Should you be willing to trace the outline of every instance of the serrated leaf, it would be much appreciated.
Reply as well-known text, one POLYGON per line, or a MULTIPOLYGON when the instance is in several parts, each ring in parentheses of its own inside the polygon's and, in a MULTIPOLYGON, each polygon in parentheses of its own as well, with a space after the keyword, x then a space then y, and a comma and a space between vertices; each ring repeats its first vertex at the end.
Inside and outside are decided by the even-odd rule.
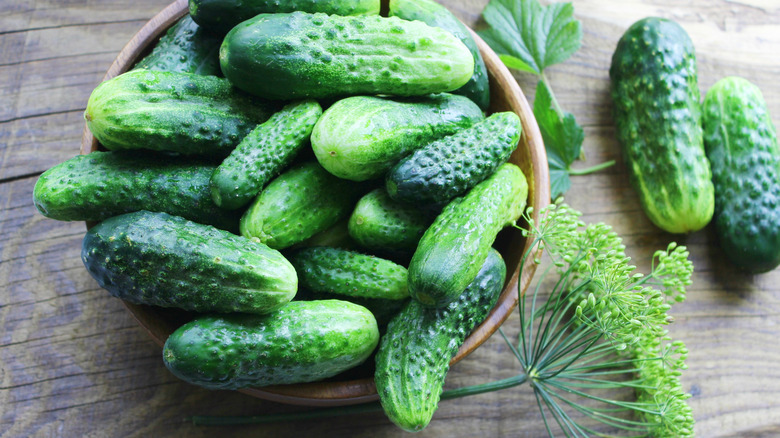
POLYGON ((571 164, 580 156, 582 144, 584 139, 584 130, 577 123, 572 114, 561 110, 556 107, 552 93, 544 80, 538 83, 533 106, 533 112, 541 132, 546 149, 551 176, 551 189, 552 199, 565 192, 570 186, 569 172, 571 164))
POLYGON ((510 59, 513 64, 521 67, 506 66, 541 75, 546 67, 566 60, 580 47, 582 38, 581 22, 573 18, 573 6, 569 3, 554 3, 542 8, 537 0, 490 0, 481 14, 490 28, 479 32, 480 35, 502 59, 510 59))
POLYGON ((571 182, 568 170, 554 167, 553 165, 550 165, 550 183, 551 199, 554 200, 568 191, 571 186, 571 182))

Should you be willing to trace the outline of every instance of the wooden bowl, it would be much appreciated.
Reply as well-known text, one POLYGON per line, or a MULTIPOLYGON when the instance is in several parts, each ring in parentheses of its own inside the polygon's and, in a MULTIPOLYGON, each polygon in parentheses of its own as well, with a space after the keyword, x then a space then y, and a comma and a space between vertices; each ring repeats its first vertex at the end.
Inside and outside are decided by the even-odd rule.
MULTIPOLYGON (((509 160, 520 166, 529 181, 529 194, 528 205, 533 206, 533 220, 538 223, 540 210, 550 202, 549 173, 543 141, 530 107, 516 81, 494 52, 477 35, 473 33, 488 69, 491 92, 491 112, 514 111, 522 121, 523 133, 518 147, 509 160)), ((461 360, 491 336, 510 315, 518 303, 518 289, 523 294, 528 287, 536 267, 531 259, 527 260, 519 277, 522 254, 529 250, 530 245, 517 229, 507 228, 499 234, 494 246, 501 252, 507 264, 509 275, 498 302, 487 318, 465 341, 451 363, 461 360)), ((290 404, 316 406, 332 406, 362 403, 378 399, 369 365, 363 376, 352 373, 321 382, 244 389, 240 392, 264 399, 290 404)), ((149 51, 164 32, 188 12, 187 0, 177 0, 155 16, 138 31, 121 51, 105 75, 104 80, 112 78, 128 70, 149 51)), ((160 347, 172 332, 191 317, 188 313, 174 309, 167 309, 125 303, 126 307, 160 347)), ((85 126, 80 153, 85 154, 101 149, 99 144, 85 126)))

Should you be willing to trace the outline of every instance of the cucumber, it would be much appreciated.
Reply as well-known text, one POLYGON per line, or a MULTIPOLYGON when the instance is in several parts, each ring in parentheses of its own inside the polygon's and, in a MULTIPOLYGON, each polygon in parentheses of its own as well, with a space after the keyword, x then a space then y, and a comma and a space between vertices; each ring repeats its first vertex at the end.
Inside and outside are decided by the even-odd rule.
POLYGON ((745 79, 737 77, 729 77, 720 80, 709 89, 704 100, 703 113, 704 144, 711 164, 715 189, 715 207, 714 220, 719 243, 732 263, 749 272, 760 273, 772 270, 780 264, 780 168, 780 152, 776 132, 760 89, 745 79))
POLYGON ((419 20, 431 26, 441 28, 451 33, 467 46, 474 59, 474 70, 472 76, 466 84, 452 93, 467 96, 478 105, 482 110, 487 111, 490 103, 490 94, 487 69, 476 43, 467 27, 445 7, 431 0, 390 0, 388 16, 394 16, 410 21, 419 20))
POLYGON ((311 142, 316 158, 325 169, 341 178, 359 181, 381 177, 392 166, 407 154, 429 142, 470 126, 484 117, 478 106, 464 96, 446 94, 406 99, 395 99, 365 96, 350 97, 338 101, 325 111, 312 132, 311 142))
POLYGON ((430 309, 413 300, 391 320, 380 342, 376 357, 375 382, 383 409, 390 420, 404 430, 412 432, 421 430, 428 425, 437 407, 450 362, 470 332, 485 319, 497 301, 504 284, 506 273, 505 263, 498 252, 491 249, 473 281, 459 295, 457 299, 441 309, 430 309))
POLYGON ((694 47, 687 33, 676 23, 667 19, 649 17, 634 23, 622 36, 613 55, 610 69, 611 89, 617 138, 621 144, 631 183, 638 193, 643 210, 655 225, 669 233, 686 233, 701 229, 711 221, 714 207, 714 190, 711 179, 711 172, 703 144, 701 123, 700 94, 697 83, 697 71, 694 47))
POLYGON ((398 202, 391 199, 384 189, 378 188, 368 193, 360 199, 350 217, 348 225, 349 235, 358 243, 370 251, 381 253, 413 253, 421 237, 433 220, 433 215, 411 205, 398 202))
POLYGON ((220 50, 220 60, 223 74, 239 88, 264 98, 273 99, 322 98, 366 94, 385 94, 407 96, 452 91, 467 83, 474 70, 474 60, 468 49, 462 42, 446 31, 418 22, 410 22, 393 17, 369 16, 347 17, 317 13, 292 12, 294 13, 262 14, 243 22, 235 27, 226 35, 220 50))
POLYGON ((133 303, 165 307, 174 307, 197 312, 231 312, 266 313, 275 310, 291 300, 297 291, 297 275, 291 264, 278 252, 262 244, 218 229, 164 213, 141 211, 112 217, 91 228, 84 237, 81 256, 87 270, 97 282, 114 296, 133 303))
POLYGON ((316 0, 189 0, 189 13, 195 21, 205 28, 224 35, 236 25, 257 15, 265 13, 285 13, 300 11, 312 13, 319 12, 329 14, 349 16, 356 15, 378 15, 380 10, 380 0, 330 0, 326 1, 316 0))
POLYGON ((264 123, 252 130, 220 165, 214 172, 211 178, 211 194, 215 203, 223 208, 236 209, 248 204, 272 178, 276 176, 285 168, 308 141, 315 123, 323 112, 317 101, 305 100, 298 102, 290 103, 264 123))
POLYGON ((90 96, 85 113, 88 128, 99 142, 108 150, 145 149, 170 152, 183 155, 199 155, 222 158, 226 157, 240 141, 258 124, 267 120, 273 112, 274 106, 239 92, 224 78, 183 73, 142 70, 133 70, 97 85, 90 96))
POLYGON ((402 300, 409 297, 407 286, 407 271, 404 267, 385 259, 353 251, 330 247, 321 246, 301 249, 290 256, 289 260, 297 272, 300 286, 315 292, 336 294, 340 296, 366 298, 377 298, 391 300, 402 300))
POLYGON ((361 247, 350 235, 348 229, 348 217, 340 220, 332 226, 324 230, 317 233, 303 241, 295 244, 286 249, 293 250, 307 247, 320 246, 326 246, 345 249, 351 249, 355 250, 361 247))
POLYGON ((254 315, 240 314, 200 317, 178 328, 167 340, 163 349, 163 359, 167 368, 180 379, 210 389, 229 389, 309 382, 328 378, 362 363, 368 358, 377 345, 379 336, 376 320, 368 310, 352 303, 335 300, 294 301, 267 315, 254 315))
POLYGON ((348 217, 356 202, 366 190, 362 184, 336 178, 315 162, 308 162, 290 169, 273 180, 257 197, 240 220, 240 231, 243 236, 257 239, 275 249, 283 249, 305 240, 337 223, 341 219, 348 217))
POLYGON ((190 16, 186 15, 170 28, 155 45, 151 53, 146 56, 134 66, 134 69, 141 69, 221 76, 221 71, 219 61, 219 48, 223 39, 203 30, 190 16))
POLYGON ((49 169, 40 176, 34 188, 33 201, 39 212, 46 217, 63 221, 100 221, 116 215, 142 210, 164 212, 237 233, 240 216, 217 207, 211 199, 208 180, 216 167, 212 164, 189 160, 174 161, 151 153, 139 156, 130 152, 114 151, 105 152, 97 151, 86 155, 79 155, 49 169))
POLYGON ((300 301, 325 300, 332 299, 347 301, 364 307, 372 313, 376 320, 380 335, 385 331, 387 326, 390 321, 410 300, 410 298, 402 299, 369 298, 353 296, 347 296, 333 293, 321 292, 316 292, 300 288, 294 299, 300 301))
POLYGON ((528 188, 526 179, 521 170, 513 164, 505 163, 491 176, 474 187, 464 196, 450 202, 422 237, 409 265, 408 289, 412 298, 429 307, 442 307, 455 299, 477 275, 499 231, 517 220, 525 209, 528 188))
POLYGON ((522 129, 519 117, 513 112, 496 113, 466 129, 428 144, 417 150, 397 163, 386 175, 386 190, 392 199, 418 205, 444 205, 454 198, 461 195, 493 173, 499 165, 507 161, 512 152, 516 149, 522 129))

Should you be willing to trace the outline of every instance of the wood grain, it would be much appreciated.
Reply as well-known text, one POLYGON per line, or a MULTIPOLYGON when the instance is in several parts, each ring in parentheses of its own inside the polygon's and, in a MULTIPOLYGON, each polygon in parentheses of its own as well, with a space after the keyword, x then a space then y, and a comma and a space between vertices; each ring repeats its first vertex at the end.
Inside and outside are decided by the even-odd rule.
MULTIPOLYGON (((0 437, 54 436, 256 436, 285 437, 318 436, 395 437, 404 435, 379 413, 295 423, 210 429, 193 427, 183 420, 192 414, 253 414, 302 410, 225 391, 206 391, 177 381, 161 364, 159 351, 119 303, 96 285, 78 260, 84 224, 57 222, 42 218, 31 205, 31 193, 37 173, 77 153, 81 134, 81 112, 88 96, 118 52, 143 23, 167 5, 168 0, 84 1, 32 0, 0 3, 0 292, 0 437)), ((772 0, 714 1, 630 0, 574 0, 575 14, 583 22, 584 46, 567 62, 550 68, 548 74, 562 107, 573 113, 586 129, 586 166, 614 158, 619 164, 599 174, 576 178, 566 200, 591 221, 605 221, 620 233, 639 271, 647 272, 653 252, 674 240, 688 245, 696 270, 687 301, 674 308, 673 337, 684 340, 691 351, 682 384, 690 393, 698 437, 780 437, 780 378, 775 364, 780 360, 780 271, 751 277, 733 270, 725 260, 710 227, 687 236, 674 236, 658 231, 644 216, 627 179, 612 127, 607 70, 618 37, 630 23, 649 14, 674 18, 687 29, 697 48, 702 92, 722 76, 742 74, 762 88, 775 124, 780 126, 780 60, 775 54, 780 44, 780 5, 772 0)), ((431 425, 417 437, 537 437, 545 435, 535 402, 527 385, 513 389, 442 403, 431 425)), ((507 377, 520 370, 499 337, 493 337, 450 371, 446 387, 455 387, 507 377)), ((479 13, 487 0, 442 0, 464 21, 479 28, 479 13)), ((530 100, 536 82, 520 72, 515 77, 530 100)), ((517 320, 512 316, 504 326, 510 337, 517 332, 517 320)))

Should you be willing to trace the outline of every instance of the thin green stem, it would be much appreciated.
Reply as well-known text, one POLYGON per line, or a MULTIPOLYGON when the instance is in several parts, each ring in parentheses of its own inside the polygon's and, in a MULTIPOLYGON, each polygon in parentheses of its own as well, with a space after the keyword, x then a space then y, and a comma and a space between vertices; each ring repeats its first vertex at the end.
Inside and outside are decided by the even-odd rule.
POLYGON ((541 81, 545 83, 549 92, 553 106, 553 107, 557 114, 560 119, 563 119, 564 113, 560 105, 555 96, 552 88, 551 88, 549 79, 546 76, 544 72, 539 75, 541 81))
POLYGON ((576 169, 568 168, 568 174, 577 176, 585 175, 599 171, 614 165, 616 164, 616 160, 610 160, 587 168, 581 169, 576 169))

